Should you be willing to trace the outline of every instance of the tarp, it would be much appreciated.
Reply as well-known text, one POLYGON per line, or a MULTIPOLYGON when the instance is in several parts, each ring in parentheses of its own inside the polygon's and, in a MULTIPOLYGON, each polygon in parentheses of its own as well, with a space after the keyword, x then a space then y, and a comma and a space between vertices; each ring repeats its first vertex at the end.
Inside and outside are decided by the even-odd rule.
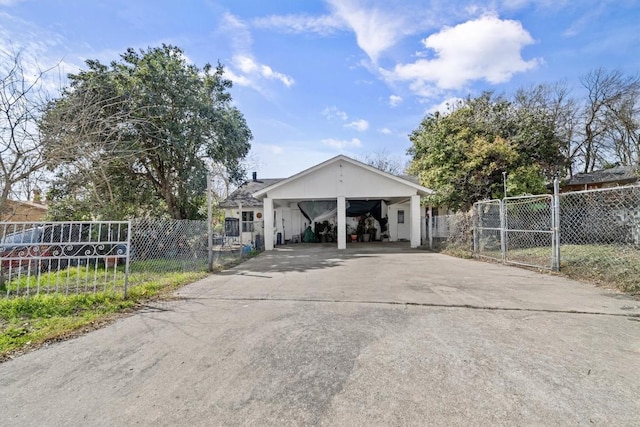
POLYGON ((354 217, 366 215, 368 213, 380 223, 382 233, 383 232, 387 231, 388 218, 382 218, 382 205, 381 200, 373 200, 369 201, 363 200, 349 200, 347 209, 346 216, 350 217, 354 217))
MULTIPOLYGON (((303 201, 298 203, 298 206, 305 217, 311 222, 321 222, 328 219, 336 217, 337 213, 337 201, 333 200, 325 200, 321 201, 303 201)), ((380 223, 383 232, 387 230, 387 225, 388 219, 381 216, 381 200, 350 200, 346 202, 346 217, 356 217, 365 215, 369 213, 372 216, 380 223)))
POLYGON ((311 222, 320 222, 335 217, 337 213, 337 201, 327 200, 329 201, 303 201, 298 203, 298 206, 305 217, 311 222))
POLYGON ((310 226, 308 226, 304 232, 302 241, 306 243, 316 243, 317 241, 316 237, 314 232, 312 231, 310 226))

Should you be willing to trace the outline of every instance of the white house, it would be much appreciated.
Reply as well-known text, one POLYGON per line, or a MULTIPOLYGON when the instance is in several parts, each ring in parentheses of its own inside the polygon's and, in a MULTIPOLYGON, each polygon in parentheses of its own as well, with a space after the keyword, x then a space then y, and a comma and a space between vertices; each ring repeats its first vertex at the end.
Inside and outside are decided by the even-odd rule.
POLYGON ((264 238, 264 250, 272 250, 275 244, 300 240, 309 225, 313 231, 315 223, 329 224, 333 229, 338 249, 346 249, 348 236, 347 230, 356 228, 358 221, 366 218, 369 224, 376 228, 378 240, 382 235, 390 241, 409 241, 412 247, 418 247, 426 234, 424 217, 426 212, 420 207, 420 198, 434 192, 406 178, 387 173, 343 155, 339 155, 288 178, 259 180, 255 172, 252 180, 245 183, 219 205, 225 209, 226 217, 235 222, 241 243, 264 238))

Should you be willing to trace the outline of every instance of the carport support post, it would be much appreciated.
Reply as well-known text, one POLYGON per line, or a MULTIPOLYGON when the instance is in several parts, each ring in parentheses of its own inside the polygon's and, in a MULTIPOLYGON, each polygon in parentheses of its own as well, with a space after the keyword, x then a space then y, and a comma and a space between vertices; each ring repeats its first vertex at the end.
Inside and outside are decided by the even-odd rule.
POLYGON ((429 249, 433 249, 433 207, 429 205, 428 210, 428 217, 427 221, 428 231, 428 235, 429 249))
POLYGON ((263 198, 264 220, 264 237, 265 251, 269 251, 274 249, 274 235, 273 212, 273 199, 269 198, 263 198))
POLYGON ((346 249, 346 198, 342 196, 337 198, 337 207, 338 225, 337 234, 338 250, 346 249))
POLYGON ((410 204, 411 218, 411 237, 410 244, 412 248, 416 248, 420 246, 421 242, 421 226, 420 203, 420 195, 412 195, 410 204))

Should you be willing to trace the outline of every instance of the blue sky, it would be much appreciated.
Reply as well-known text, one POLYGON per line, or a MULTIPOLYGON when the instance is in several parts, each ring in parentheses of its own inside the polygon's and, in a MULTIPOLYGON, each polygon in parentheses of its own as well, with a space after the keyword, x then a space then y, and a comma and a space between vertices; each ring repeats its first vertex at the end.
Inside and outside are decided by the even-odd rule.
POLYGON ((198 66, 221 61, 234 85, 231 92, 237 107, 243 112, 254 135, 248 167, 263 177, 286 177, 341 153, 357 158, 383 151, 398 159, 406 159, 410 133, 427 113, 442 107, 449 100, 490 90, 508 94, 523 86, 565 80, 580 96, 579 77, 599 66, 632 74, 640 72, 640 2, 620 0, 500 0, 479 2, 435 0, 175 0, 0 0, 0 51, 22 50, 28 63, 45 68, 61 60, 63 73, 78 71, 85 59, 98 59, 107 64, 129 48, 149 48, 165 43, 181 46, 189 60, 198 66))

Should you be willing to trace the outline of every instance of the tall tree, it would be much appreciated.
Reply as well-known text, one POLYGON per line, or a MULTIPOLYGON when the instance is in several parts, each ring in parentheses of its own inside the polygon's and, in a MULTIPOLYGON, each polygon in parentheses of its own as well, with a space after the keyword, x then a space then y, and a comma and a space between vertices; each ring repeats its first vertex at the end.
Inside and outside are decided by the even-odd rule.
POLYGON ((392 155, 387 151, 383 149, 383 150, 367 154, 362 157, 360 161, 368 165, 388 173, 395 175, 400 175, 404 172, 406 168, 400 158, 392 155))
POLYGON ((545 180, 554 174, 562 163, 559 138, 555 135, 552 119, 541 109, 519 107, 502 97, 495 97, 489 92, 479 97, 465 100, 464 104, 447 114, 434 113, 426 117, 410 137, 412 145, 408 152, 413 158, 409 171, 419 176, 422 184, 437 191, 431 202, 448 206, 454 209, 465 209, 478 200, 503 196, 503 172, 508 173, 511 193, 536 193, 545 191, 545 180))
POLYGON ((582 155, 581 162, 582 172, 590 172, 596 168, 612 162, 627 164, 638 163, 638 147, 639 129, 638 98, 640 94, 640 76, 628 76, 617 70, 609 71, 601 68, 592 71, 583 76, 580 81, 587 94, 580 116, 581 129, 578 146, 582 155))
MULTIPOLYGON (((47 165, 38 125, 48 95, 43 86, 43 80, 48 70, 27 70, 20 53, 0 53, 0 210, 5 216, 11 214, 6 203, 8 198, 16 195, 16 187, 32 188, 35 184, 26 182, 47 165)), ((29 197, 29 194, 20 194, 24 196, 29 197)))
POLYGON ((113 217, 131 215, 141 210, 163 212, 176 219, 195 218, 201 215, 200 205, 204 204, 208 161, 223 163, 232 181, 243 177, 241 162, 248 152, 252 135, 241 112, 232 105, 229 91, 232 83, 223 77, 223 66, 206 65, 201 69, 187 62, 182 50, 174 46, 164 45, 158 48, 138 51, 129 49, 108 67, 95 60, 85 62, 88 70, 69 76, 71 84, 57 101, 51 105, 45 117, 43 130, 49 141, 57 141, 57 145, 84 144, 76 156, 67 158, 57 164, 61 186, 67 194, 80 195, 98 210, 113 217), (84 178, 80 187, 76 184, 80 177, 84 178))

